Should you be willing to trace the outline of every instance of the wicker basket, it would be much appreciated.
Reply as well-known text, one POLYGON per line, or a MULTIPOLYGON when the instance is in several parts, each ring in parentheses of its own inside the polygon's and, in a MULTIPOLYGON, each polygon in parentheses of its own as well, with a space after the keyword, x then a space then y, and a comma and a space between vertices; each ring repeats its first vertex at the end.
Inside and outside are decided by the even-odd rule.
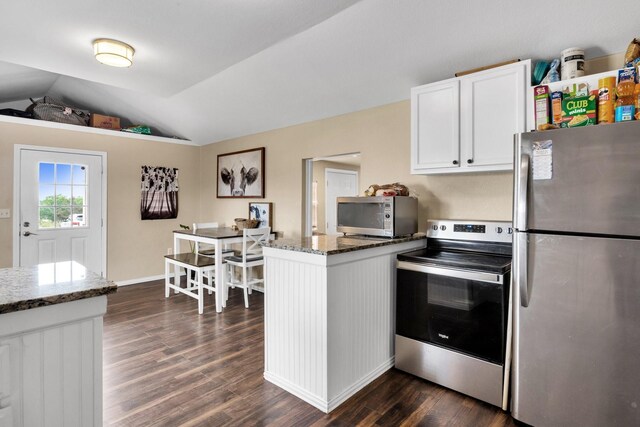
POLYGON ((247 228, 256 228, 259 226, 260 222, 259 220, 253 219, 236 218, 234 221, 235 221, 236 225, 240 231, 241 230, 247 228))

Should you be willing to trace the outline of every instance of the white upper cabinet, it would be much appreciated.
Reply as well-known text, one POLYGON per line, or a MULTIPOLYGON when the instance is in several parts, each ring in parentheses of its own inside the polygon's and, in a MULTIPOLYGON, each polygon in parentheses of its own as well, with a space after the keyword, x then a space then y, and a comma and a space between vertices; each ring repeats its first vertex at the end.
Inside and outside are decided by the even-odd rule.
POLYGON ((459 143, 460 131, 459 113, 460 105, 460 82, 456 79, 441 82, 412 89, 412 142, 412 170, 418 170, 436 168, 458 167, 459 163, 460 147, 459 143))
POLYGON ((513 168, 513 135, 525 131, 527 113, 526 94, 530 84, 530 60, 527 60, 457 78, 413 88, 411 93, 412 111, 412 173, 423 174, 470 172, 508 170, 513 168))

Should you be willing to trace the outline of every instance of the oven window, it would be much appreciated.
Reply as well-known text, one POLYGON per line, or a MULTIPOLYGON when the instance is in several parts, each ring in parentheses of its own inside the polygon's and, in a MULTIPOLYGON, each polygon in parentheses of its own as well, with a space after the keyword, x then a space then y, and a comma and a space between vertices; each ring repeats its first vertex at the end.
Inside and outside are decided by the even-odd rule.
MULTIPOLYGON (((397 279, 396 333, 409 338, 434 344, 477 357, 496 363, 504 363, 507 306, 508 296, 504 285, 429 274, 399 269, 397 279)), ((508 276, 504 280, 508 284, 508 276)))
POLYGON ((338 226, 342 226, 377 229, 384 229, 384 204, 380 203, 338 203, 337 208, 338 226))

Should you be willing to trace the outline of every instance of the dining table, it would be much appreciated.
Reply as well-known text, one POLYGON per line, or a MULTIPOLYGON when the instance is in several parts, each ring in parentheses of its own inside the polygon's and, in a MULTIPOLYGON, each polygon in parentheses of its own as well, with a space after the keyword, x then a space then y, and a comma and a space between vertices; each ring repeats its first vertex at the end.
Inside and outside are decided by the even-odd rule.
MULTIPOLYGON (((224 283, 226 282, 225 273, 225 269, 220 267, 223 265, 223 249, 228 248, 230 244, 242 243, 243 239, 243 230, 229 227, 220 227, 216 228, 203 228, 195 230, 188 230, 182 229, 173 231, 174 245, 174 254, 181 253, 180 247, 182 240, 207 244, 214 246, 214 258, 216 267, 214 273, 214 280, 216 288, 220 289, 224 289, 224 283)), ((216 298, 216 312, 222 312, 222 299, 224 296, 224 291, 220 298, 216 298)), ((270 240, 274 238, 276 232, 272 232, 269 238, 270 240)))

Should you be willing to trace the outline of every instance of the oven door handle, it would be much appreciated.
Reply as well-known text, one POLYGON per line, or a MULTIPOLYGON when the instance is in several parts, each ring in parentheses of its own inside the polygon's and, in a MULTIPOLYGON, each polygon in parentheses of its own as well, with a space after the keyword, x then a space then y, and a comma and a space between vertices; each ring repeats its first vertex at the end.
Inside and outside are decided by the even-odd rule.
POLYGON ((437 267, 429 265, 424 265, 403 261, 398 261, 397 266, 398 269, 412 271, 422 273, 431 274, 456 278, 483 282, 499 284, 504 284, 504 274, 500 274, 463 270, 437 267))

